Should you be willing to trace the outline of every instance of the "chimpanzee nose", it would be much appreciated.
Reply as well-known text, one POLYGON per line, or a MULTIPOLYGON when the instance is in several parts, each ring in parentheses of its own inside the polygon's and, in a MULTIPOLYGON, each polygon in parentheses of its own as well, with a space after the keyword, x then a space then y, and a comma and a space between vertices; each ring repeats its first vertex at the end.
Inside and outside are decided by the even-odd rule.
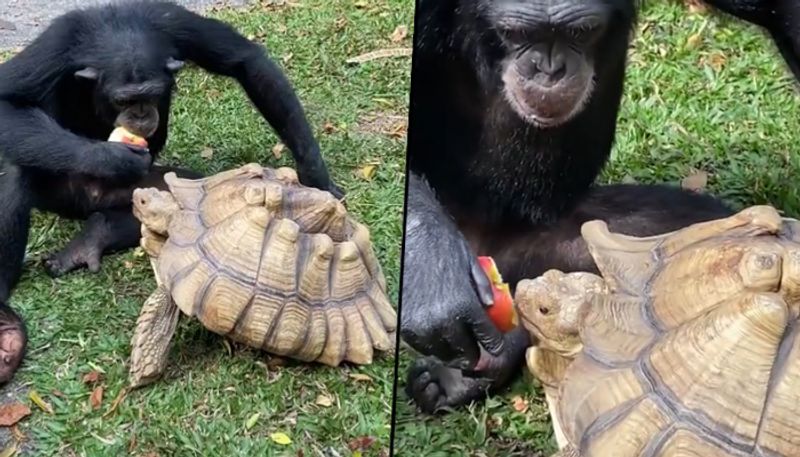
POLYGON ((535 45, 531 52, 530 58, 537 72, 546 75, 552 84, 559 81, 566 75, 566 64, 565 59, 562 53, 556 51, 553 46, 546 44, 535 45))

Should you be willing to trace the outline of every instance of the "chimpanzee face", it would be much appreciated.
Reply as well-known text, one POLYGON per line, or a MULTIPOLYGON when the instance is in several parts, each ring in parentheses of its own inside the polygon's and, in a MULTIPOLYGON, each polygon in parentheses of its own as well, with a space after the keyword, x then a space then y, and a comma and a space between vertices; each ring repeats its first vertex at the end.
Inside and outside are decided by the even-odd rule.
POLYGON ((496 33, 505 52, 500 71, 506 100, 515 112, 526 121, 540 128, 556 127, 565 123, 581 112, 592 96, 598 66, 602 65, 603 51, 609 40, 619 39, 621 34, 626 43, 635 12, 633 1, 590 0, 486 0, 481 11, 496 33))
POLYGON ((148 138, 156 132, 160 123, 159 106, 164 97, 169 97, 174 85, 174 74, 183 66, 183 62, 171 58, 146 66, 138 60, 135 64, 128 62, 116 62, 114 66, 106 68, 91 66, 76 72, 76 77, 95 82, 95 107, 99 115, 109 123, 116 127, 120 126, 141 137, 148 138))

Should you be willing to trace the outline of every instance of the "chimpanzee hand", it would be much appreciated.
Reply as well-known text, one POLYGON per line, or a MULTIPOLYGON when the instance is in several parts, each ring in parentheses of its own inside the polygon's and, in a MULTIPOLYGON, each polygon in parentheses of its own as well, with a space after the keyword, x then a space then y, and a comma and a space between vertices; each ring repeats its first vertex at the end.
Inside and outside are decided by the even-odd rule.
POLYGON ((119 180, 123 182, 132 182, 142 177, 148 172, 152 162, 152 157, 148 149, 119 142, 98 142, 89 150, 84 158, 87 164, 83 173, 97 177, 119 180))
POLYGON ((320 160, 318 164, 313 164, 305 163, 297 166, 297 171, 299 180, 303 185, 330 192, 335 198, 342 199, 345 194, 331 179, 324 163, 320 160))
POLYGON ((401 320, 401 334, 407 343, 423 354, 432 355, 460 369, 475 369, 484 348, 490 355, 499 355, 503 349, 503 335, 488 317, 485 307, 492 305, 493 296, 490 282, 478 264, 477 258, 454 223, 441 207, 429 187, 412 173, 409 177, 408 210, 404 262, 401 320))

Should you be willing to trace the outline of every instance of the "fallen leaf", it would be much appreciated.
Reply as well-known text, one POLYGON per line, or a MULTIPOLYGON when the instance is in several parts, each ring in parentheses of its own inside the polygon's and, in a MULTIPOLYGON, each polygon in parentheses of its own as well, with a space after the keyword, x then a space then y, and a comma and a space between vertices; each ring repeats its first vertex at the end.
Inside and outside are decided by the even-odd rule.
POLYGON ((366 450, 377 440, 373 437, 369 436, 362 436, 364 437, 359 437, 349 441, 348 446, 351 451, 366 450))
POLYGON ((134 263, 130 261, 127 260, 123 262, 123 264, 126 269, 130 269, 134 268, 134 263))
POLYGON ((705 189, 707 185, 709 176, 708 173, 701 170, 693 173, 682 180, 681 185, 683 189, 699 192, 705 189))
POLYGON ((134 257, 140 258, 146 255, 145 251, 140 247, 136 247, 134 250, 133 255, 134 253, 134 257))
POLYGON ((315 400, 315 404, 321 406, 325 407, 329 407, 333 405, 333 400, 328 396, 323 394, 319 394, 315 400))
POLYGON ((282 60, 284 64, 288 63, 292 58, 293 57, 293 53, 289 53, 282 56, 282 60))
POLYGON ((119 405, 124 399, 129 391, 127 387, 120 390, 117 396, 113 401, 108 411, 102 415, 104 418, 110 415, 117 409, 119 405))
POLYGON ((368 2, 363 0, 358 0, 360 1, 356 1, 354 5, 357 8, 362 9, 368 6, 369 3, 368 2))
POLYGON ((395 57, 404 57, 411 56, 412 52, 412 48, 407 48, 397 48, 381 49, 369 52, 346 60, 346 64, 359 64, 379 59, 395 57))
POLYGON ((53 414, 52 407, 41 398, 37 391, 31 390, 29 393, 29 397, 40 409, 49 414, 53 414))
POLYGON ((9 447, 0 452, 0 457, 10 457, 16 454, 17 450, 17 445, 16 443, 12 443, 9 447))
POLYGON ((697 46, 700 42, 702 38, 703 37, 699 34, 692 34, 687 40, 686 47, 690 49, 693 48, 697 47, 697 46))
POLYGON ((518 412, 524 413, 528 409, 529 403, 529 402, 520 396, 516 396, 512 398, 512 400, 513 408, 518 412))
POLYGON ((283 445, 288 445, 292 443, 292 442, 291 438, 287 435, 283 433, 279 432, 275 432, 277 433, 272 433, 270 436, 271 440, 278 444, 283 445))
POLYGON ((351 373, 350 372, 349 377, 357 381, 362 382, 371 382, 373 381, 371 377, 365 374, 357 373, 351 373))
POLYGON ((90 396, 90 404, 93 410, 99 408, 102 402, 104 390, 102 386, 97 386, 92 392, 90 396))
POLYGON ((272 148, 272 152, 273 156, 277 159, 280 159, 285 148, 285 147, 282 143, 278 143, 272 148))
POLYGON ((55 396, 64 399, 66 399, 67 398, 65 394, 63 392, 54 389, 50 392, 55 396))
POLYGON ((254 413, 254 414, 250 416, 247 420, 245 424, 245 429, 248 430, 255 426, 260 416, 260 413, 254 413))
POLYGON ((331 133, 335 132, 335 127, 332 123, 328 122, 326 122, 323 126, 323 132, 327 134, 331 134, 331 133))
POLYGON ((0 426, 4 427, 8 427, 13 425, 20 421, 23 418, 31 414, 31 410, 28 406, 21 403, 13 403, 11 404, 7 404, 0 406, 0 426))
POLYGON ((214 153, 213 149, 210 147, 206 146, 201 150, 200 154, 201 158, 206 159, 211 159, 213 157, 214 153))
POLYGON ((395 29, 391 35, 390 40, 394 43, 398 43, 402 41, 407 37, 408 33, 408 28, 404 25, 398 25, 395 29))
POLYGON ((375 174, 377 168, 377 164, 371 163, 372 164, 367 164, 360 167, 357 173, 358 176, 368 181, 372 180, 375 174))
POLYGON ((95 383, 101 378, 101 374, 97 371, 93 370, 88 373, 84 375, 82 380, 84 384, 91 384, 95 383))

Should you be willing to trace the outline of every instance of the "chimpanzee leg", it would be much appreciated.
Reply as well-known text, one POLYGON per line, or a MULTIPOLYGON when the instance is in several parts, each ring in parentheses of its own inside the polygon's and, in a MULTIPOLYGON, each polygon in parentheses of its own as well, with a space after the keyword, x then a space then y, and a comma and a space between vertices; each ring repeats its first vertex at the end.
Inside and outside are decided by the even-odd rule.
POLYGON ((166 188, 163 177, 166 172, 175 171, 179 176, 189 178, 200 178, 200 174, 186 170, 162 167, 154 167, 152 171, 134 186, 122 189, 109 189, 104 206, 112 206, 106 209, 100 209, 89 216, 82 230, 61 250, 49 256, 45 262, 45 268, 50 276, 57 277, 80 268, 87 268, 92 272, 99 271, 102 257, 107 254, 133 248, 139 244, 140 236, 140 222, 133 216, 131 203, 133 189, 138 188, 154 187, 162 189, 166 188))
POLYGON ((24 323, 14 310, 8 306, 8 300, 21 275, 23 261, 29 232, 32 193, 26 184, 26 178, 19 168, 10 165, 0 166, 0 383, 4 383, 11 379, 24 357, 27 344, 27 335, 24 323))

